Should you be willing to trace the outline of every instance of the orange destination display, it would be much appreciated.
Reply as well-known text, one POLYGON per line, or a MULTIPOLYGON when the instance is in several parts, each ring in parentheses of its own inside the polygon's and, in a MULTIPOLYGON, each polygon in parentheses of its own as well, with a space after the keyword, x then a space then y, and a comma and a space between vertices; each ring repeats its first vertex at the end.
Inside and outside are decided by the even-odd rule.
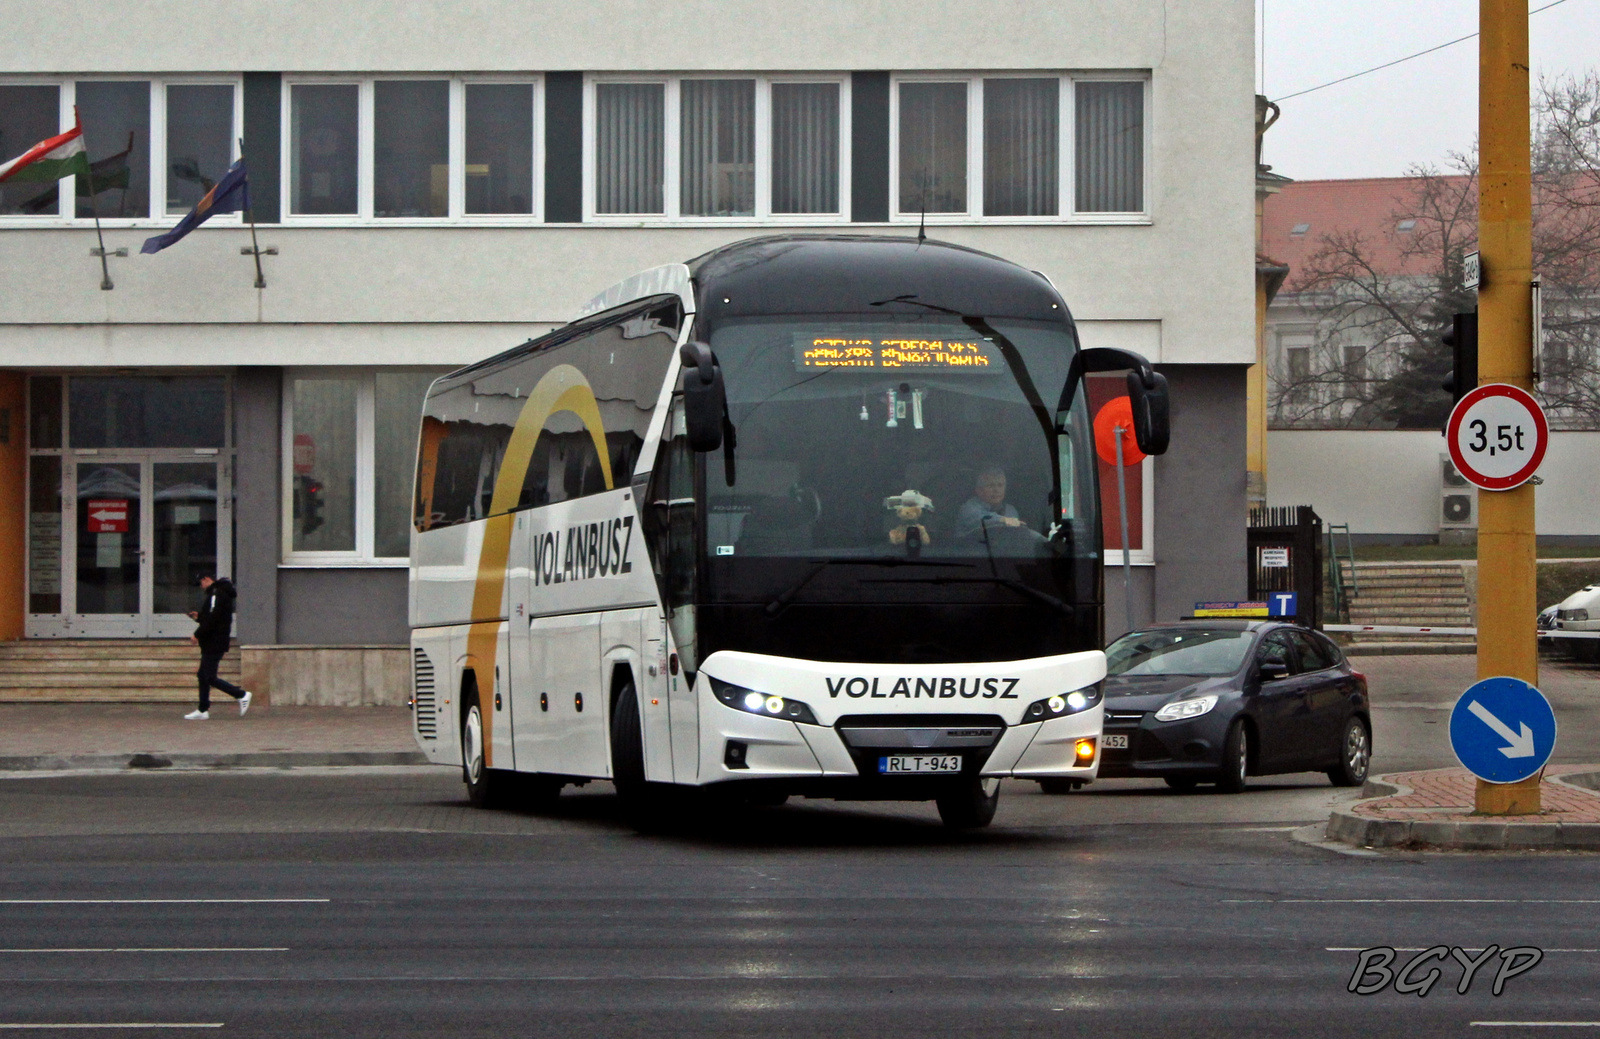
POLYGON ((951 372, 1004 372, 1005 364, 994 345, 984 339, 958 340, 935 338, 886 337, 853 335, 795 336, 795 363, 798 370, 845 368, 876 370, 951 372))

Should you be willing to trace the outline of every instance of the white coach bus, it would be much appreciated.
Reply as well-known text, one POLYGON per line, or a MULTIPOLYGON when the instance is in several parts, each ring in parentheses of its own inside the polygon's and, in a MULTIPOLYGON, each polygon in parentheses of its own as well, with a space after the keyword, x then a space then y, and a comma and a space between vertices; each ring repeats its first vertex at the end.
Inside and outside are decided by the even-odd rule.
POLYGON ((971 249, 915 239, 815 235, 756 238, 629 278, 593 299, 572 324, 436 381, 425 403, 418 454, 410 592, 416 740, 432 762, 460 767, 475 805, 556 796, 564 785, 609 778, 635 820, 648 826, 676 788, 710 788, 768 805, 790 797, 935 801, 947 826, 985 826, 993 816, 1002 776, 1067 783, 1094 778, 1102 723, 1102 565, 1096 458, 1082 384, 1084 371, 1127 369, 1136 435, 1148 453, 1166 448, 1166 381, 1136 354, 1080 349, 1066 304, 1044 276, 971 249))

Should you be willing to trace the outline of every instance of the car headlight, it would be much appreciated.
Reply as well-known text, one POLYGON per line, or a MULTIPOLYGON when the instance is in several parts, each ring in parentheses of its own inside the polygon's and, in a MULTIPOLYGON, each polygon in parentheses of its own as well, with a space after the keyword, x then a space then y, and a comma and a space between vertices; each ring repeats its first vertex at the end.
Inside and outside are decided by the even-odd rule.
POLYGON ((1101 701, 1101 689, 1099 684, 1063 694, 1059 694, 1031 703, 1023 714, 1022 722, 1042 721, 1087 710, 1101 701))
POLYGON ((810 724, 819 724, 810 707, 799 701, 744 688, 712 677, 711 682, 712 690, 717 699, 731 708, 753 714, 810 724))
POLYGON ((1219 698, 1216 694, 1212 694, 1195 698, 1175 701, 1165 705, 1154 713, 1157 721, 1174 721, 1190 719, 1204 715, 1214 708, 1219 698))

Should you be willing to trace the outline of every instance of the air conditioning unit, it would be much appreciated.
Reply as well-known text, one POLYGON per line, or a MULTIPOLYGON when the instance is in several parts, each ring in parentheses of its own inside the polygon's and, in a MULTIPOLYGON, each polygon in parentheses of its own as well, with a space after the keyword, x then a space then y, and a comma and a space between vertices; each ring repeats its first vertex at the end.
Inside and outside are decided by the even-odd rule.
POLYGON ((1439 529, 1444 530, 1456 530, 1477 527, 1476 506, 1476 490, 1457 470, 1448 453, 1440 453, 1441 487, 1439 517, 1439 529))

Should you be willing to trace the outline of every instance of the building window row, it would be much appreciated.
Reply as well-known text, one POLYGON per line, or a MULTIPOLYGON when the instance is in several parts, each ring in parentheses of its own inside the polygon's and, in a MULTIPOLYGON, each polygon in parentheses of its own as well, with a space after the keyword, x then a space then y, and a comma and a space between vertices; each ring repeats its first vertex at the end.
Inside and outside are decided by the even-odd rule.
POLYGON ((1145 211, 1144 170, 1147 126, 1145 81, 1019 75, 1003 77, 904 77, 897 80, 893 113, 895 212, 901 216, 1024 217, 1139 215, 1145 211))
POLYGON ((541 114, 537 82, 446 79, 372 79, 336 81, 290 81, 285 84, 283 138, 287 143, 284 191, 287 218, 368 218, 376 220, 463 217, 537 217, 539 167, 535 160, 541 114))
POLYGON ((0 216, 147 219, 187 213, 223 174, 238 155, 241 120, 241 93, 238 82, 183 79, 84 79, 55 82, 0 82, 0 161, 17 157, 33 145, 73 127, 75 109, 84 128, 91 173, 57 183, 9 183, 0 185, 0 216))
MULTIPOLYGON (((582 101, 583 219, 596 222, 851 221, 852 79, 850 75, 619 76, 586 76, 582 101)), ((447 220, 513 222, 542 220, 545 139, 542 77, 283 77, 279 197, 287 224, 447 220)), ((891 221, 1126 220, 1145 217, 1149 128, 1147 78, 1134 75, 1013 74, 960 76, 908 73, 890 77, 887 155, 891 221)), ((223 78, 105 78, 0 81, 0 154, 10 157, 82 119, 93 172, 73 185, 0 185, 0 217, 149 220, 186 213, 240 153, 243 84, 223 78)))

